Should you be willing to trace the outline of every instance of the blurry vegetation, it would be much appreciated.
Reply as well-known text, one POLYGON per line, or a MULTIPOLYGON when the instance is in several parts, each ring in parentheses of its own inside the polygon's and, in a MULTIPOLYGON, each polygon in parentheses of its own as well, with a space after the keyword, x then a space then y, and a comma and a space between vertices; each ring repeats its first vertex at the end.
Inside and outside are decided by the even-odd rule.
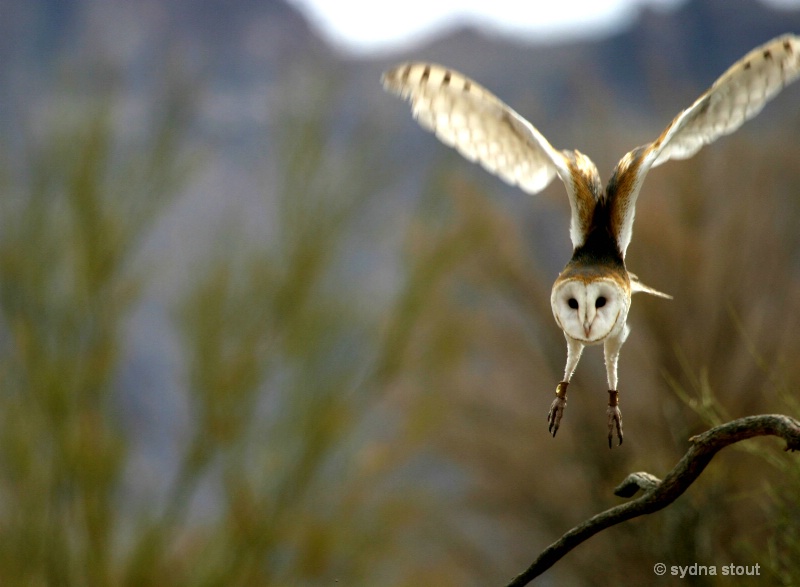
MULTIPOLYGON (((794 585, 800 582, 800 568, 797 563, 800 558, 800 504, 797 497, 800 486, 800 472, 795 455, 783 453, 756 443, 740 443, 735 449, 769 464, 772 470, 758 469, 757 480, 751 477, 752 489, 742 488, 743 495, 733 497, 738 501, 753 501, 763 512, 765 521, 759 530, 763 533, 763 540, 754 539, 736 540, 735 547, 741 560, 759 561, 769 582, 782 585, 794 585)), ((797 375, 786 366, 784 357, 778 360, 761 355, 757 348, 751 345, 752 360, 759 366, 777 401, 777 411, 797 417, 800 413, 797 375)), ((697 377, 686 373, 690 383, 686 389, 672 379, 675 392, 708 426, 714 426, 732 419, 722 401, 716 395, 709 381, 707 372, 704 368, 697 377)), ((751 343, 746 332, 742 331, 741 336, 746 342, 751 343)), ((732 321, 741 328, 741 324, 732 312, 732 321)))
MULTIPOLYGON (((188 389, 193 430, 165 519, 155 520, 156 548, 150 534, 142 537, 141 549, 149 552, 146 565, 138 564, 134 584, 163 585, 163 577, 179 566, 185 569, 174 581, 189 584, 249 585, 388 584, 442 583, 411 562, 428 551, 412 533, 423 523, 436 533, 437 514, 424 490, 401 473, 409 465, 411 446, 393 447, 391 430, 400 420, 381 406, 378 383, 387 384, 392 375, 370 366, 383 361, 377 326, 366 322, 349 284, 338 279, 343 244, 368 203, 380 162, 341 151, 350 147, 330 144, 334 119, 324 99, 336 100, 327 84, 303 88, 318 98, 301 113, 285 102, 278 112, 273 136, 278 175, 266 190, 274 233, 258 243, 216 241, 177 315, 189 369, 188 389), (185 527, 190 497, 209 479, 215 487, 220 512, 212 522, 185 527), (188 544, 173 556, 165 556, 164 546, 184 534, 188 544), (398 565, 397 555, 405 550, 410 559, 398 565)), ((351 144, 371 144, 369 129, 354 129, 351 144)))
MULTIPOLYGON (((273 585, 466 584, 476 563, 467 561, 466 546, 451 552, 460 539, 441 500, 421 479, 438 476, 444 459, 420 449, 421 442, 395 442, 406 419, 383 400, 383 391, 399 378, 392 359, 405 326, 367 320, 362 299, 337 274, 348 266, 343 246, 368 209, 384 165, 375 157, 354 156, 350 146, 375 141, 373 128, 353 128, 345 143, 333 144, 335 116, 323 107, 330 87, 306 88, 318 101, 300 108, 288 98, 274 115, 272 145, 279 173, 265 189, 265 208, 275 213, 266 223, 275 229, 262 239, 210 238, 209 249, 199 252, 195 272, 173 314, 185 358, 187 403, 191 428, 167 495, 154 495, 144 510, 124 501, 136 480, 125 474, 132 456, 126 415, 119 412, 118 379, 126 321, 146 289, 153 262, 134 259, 143 242, 187 179, 185 159, 189 89, 168 85, 167 94, 151 97, 149 133, 127 134, 115 126, 120 103, 111 93, 41 130, 41 141, 29 139, 22 172, 11 167, 21 154, 6 151, 0 262, 3 391, 0 402, 0 585, 273 585), (211 512, 194 506, 194 498, 211 487, 211 512)), ((411 292, 399 296, 397 308, 408 308, 411 292)))
MULTIPOLYGON (((567 242, 566 202, 559 184, 512 215, 513 203, 486 193, 458 159, 456 167, 437 165, 408 219, 382 216, 383 198, 404 172, 387 159, 382 125, 336 126, 337 89, 321 82, 284 97, 280 110, 271 112, 270 158, 276 172, 264 186, 265 234, 210 239, 171 314, 182 352, 190 427, 166 495, 154 495, 146 511, 125 503, 132 442, 117 400, 123 335, 133 308, 142 302, 153 261, 136 262, 141 245, 190 176, 184 156, 192 108, 188 89, 171 87, 150 101, 147 131, 130 138, 116 126, 117 99, 105 96, 26 143, 24 154, 4 152, 0 231, 0 585, 474 585, 503 584, 565 530, 613 504, 612 488, 633 470, 663 474, 686 449, 688 437, 725 418, 776 411, 799 417, 800 198, 798 119, 787 132, 736 135, 688 160, 653 170, 642 195, 628 264, 645 282, 676 296, 674 302, 636 297, 620 368, 627 444, 611 452, 605 445, 605 376, 600 352, 589 348, 573 382, 569 411, 556 440, 547 435, 545 417, 567 353, 548 306, 553 274, 541 267, 547 236, 529 231, 537 215, 551 214, 567 242), (376 266, 354 271, 354 252, 372 252, 392 230, 403 235, 388 269, 379 255, 367 256, 376 266), (361 291, 374 274, 396 278, 390 299, 369 299, 361 291)), ((687 494, 664 512, 607 531, 567 557, 549 573, 554 585, 650 584, 653 564, 761 564, 782 585, 798 582, 800 554, 797 459, 759 441, 719 457, 687 494)), ((598 126, 594 135, 620 154, 633 144, 598 126)))
POLYGON ((3 585, 52 585, 105 584, 113 581, 120 520, 117 515, 119 485, 128 455, 126 439, 120 435, 120 416, 113 406, 112 389, 120 357, 124 318, 139 295, 143 280, 131 270, 131 258, 178 182, 184 167, 175 148, 185 109, 182 92, 160 94, 149 118, 135 137, 125 136, 116 128, 119 103, 110 92, 101 92, 77 109, 70 108, 80 100, 65 86, 59 96, 52 96, 44 112, 27 112, 45 119, 44 137, 28 130, 23 153, 5 151, 0 220, 0 326, 2 389, 0 404, 0 580, 3 585))

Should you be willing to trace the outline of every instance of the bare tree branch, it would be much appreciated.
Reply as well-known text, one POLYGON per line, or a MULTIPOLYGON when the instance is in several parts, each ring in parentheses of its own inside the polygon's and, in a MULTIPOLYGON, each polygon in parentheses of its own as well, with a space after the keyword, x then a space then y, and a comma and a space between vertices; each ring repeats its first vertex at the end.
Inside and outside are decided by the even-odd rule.
POLYGON ((639 497, 627 503, 611 508, 594 516, 566 533, 557 541, 546 548, 527 569, 508 583, 507 587, 522 587, 543 573, 574 548, 602 530, 636 517, 661 510, 677 499, 699 476, 717 452, 728 445, 757 436, 779 436, 787 442, 785 450, 800 450, 800 421, 784 415, 757 415, 738 419, 718 426, 689 439, 692 445, 684 456, 662 481, 647 473, 632 473, 613 492, 620 497, 631 497, 640 489, 645 492, 639 497))

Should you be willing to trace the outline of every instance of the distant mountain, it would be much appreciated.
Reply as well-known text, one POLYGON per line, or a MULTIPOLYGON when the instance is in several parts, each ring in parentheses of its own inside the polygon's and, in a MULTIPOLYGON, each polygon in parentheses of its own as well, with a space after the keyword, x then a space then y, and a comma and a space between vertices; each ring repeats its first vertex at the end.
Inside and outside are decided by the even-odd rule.
POLYGON ((191 69, 201 71, 211 84, 240 83, 248 78, 275 81, 281 67, 298 60, 326 61, 332 52, 313 31, 304 17, 284 0, 138 0, 134 3, 123 0, 34 0, 27 2, 16 0, 0 0, 0 89, 12 89, 20 80, 38 76, 51 77, 65 66, 92 67, 98 64, 117 66, 134 79, 151 75, 166 58, 183 58, 191 69))
MULTIPOLYGON (((205 57, 217 63, 245 60, 268 49, 273 59, 290 59, 292 53, 331 55, 331 49, 318 37, 300 12, 284 0, 142 0, 132 4, 123 0, 34 0, 27 2, 0 0, 0 57, 5 63, 14 59, 52 59, 58 52, 73 50, 86 41, 102 41, 104 37, 93 30, 102 28, 111 33, 135 27, 157 38, 156 48, 176 41, 193 43, 206 49, 205 57)), ((799 30, 800 9, 774 9, 757 0, 737 0, 735 6, 728 0, 688 0, 673 10, 642 7, 639 17, 623 32, 598 40, 571 43, 567 56, 583 55, 611 80, 625 86, 637 84, 642 78, 640 74, 654 62, 663 61, 666 70, 694 78, 713 75, 730 61, 730 56, 785 31, 799 30), (637 55, 638 67, 630 67, 621 75, 617 64, 627 61, 630 54, 637 55)), ((536 56, 555 57, 547 45, 532 37, 529 45, 495 36, 485 36, 469 28, 456 30, 409 53, 424 54, 444 60, 473 64, 476 74, 486 67, 507 69, 520 67, 520 71, 535 70, 543 66, 541 60, 522 58, 536 56)))
POLYGON ((441 62, 470 75, 512 103, 524 106, 528 102, 547 119, 558 119, 563 111, 571 111, 577 96, 590 91, 598 81, 621 107, 638 109, 643 115, 663 114, 656 95, 661 84, 687 96, 696 94, 747 50, 785 31, 800 31, 800 9, 778 10, 754 0, 688 0, 671 11, 645 7, 629 28, 607 37, 567 43, 520 42, 466 28, 457 29, 423 46, 389 57, 357 59, 338 54, 324 43, 298 10, 283 0, 143 0, 133 3, 122 0, 35 0, 27 2, 0 0, 0 58, 5 66, 0 71, 0 85, 11 85, 24 72, 46 71, 70 58, 118 58, 146 73, 171 50, 186 57, 203 70, 211 84, 280 83, 278 77, 299 63, 317 62, 326 70, 342 67, 356 95, 367 96, 375 90, 375 73, 397 59, 420 58, 441 62))
POLYGON ((619 92, 642 89, 642 81, 652 79, 654 69, 661 72, 662 78, 682 80, 683 84, 696 86, 692 91, 708 85, 736 59, 747 51, 782 33, 800 31, 800 10, 775 10, 756 0, 739 0, 734 5, 728 0, 690 0, 674 11, 668 12, 644 9, 636 23, 623 33, 598 43, 598 63, 619 92), (617 64, 628 55, 636 55, 632 68, 620 69, 617 64))

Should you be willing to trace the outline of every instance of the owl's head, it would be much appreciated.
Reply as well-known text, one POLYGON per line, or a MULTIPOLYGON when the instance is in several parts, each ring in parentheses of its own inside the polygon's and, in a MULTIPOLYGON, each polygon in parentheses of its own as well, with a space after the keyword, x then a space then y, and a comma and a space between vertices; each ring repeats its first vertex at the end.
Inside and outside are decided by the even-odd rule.
POLYGON ((630 292, 621 285, 617 280, 609 278, 598 278, 590 280, 576 278, 557 281, 553 288, 551 296, 551 306, 555 319, 559 326, 569 337, 588 344, 600 342, 613 333, 624 327, 630 305, 630 292))

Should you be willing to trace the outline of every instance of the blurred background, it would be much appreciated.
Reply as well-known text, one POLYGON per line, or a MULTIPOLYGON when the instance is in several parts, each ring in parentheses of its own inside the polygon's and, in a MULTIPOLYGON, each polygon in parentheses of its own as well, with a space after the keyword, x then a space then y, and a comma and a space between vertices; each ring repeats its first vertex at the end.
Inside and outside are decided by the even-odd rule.
MULTIPOLYGON (((800 86, 787 89, 755 121, 688 160, 652 170, 640 199, 628 266, 646 282, 676 299, 636 298, 619 370, 626 443, 610 452, 606 446, 605 374, 599 349, 588 348, 570 387, 570 405, 556 440, 547 434, 546 415, 564 368, 566 345, 548 307, 551 283, 570 256, 567 200, 558 181, 536 198, 524 195, 463 160, 413 123, 408 106, 380 89, 380 73, 398 60, 423 59, 443 63, 480 81, 528 118, 559 148, 578 148, 591 156, 606 179, 621 154, 654 138, 724 70, 753 47, 783 32, 800 31, 800 7, 797 2, 705 0, 613 4, 616 13, 574 24, 582 8, 563 4, 571 19, 551 27, 509 30, 483 13, 358 40, 309 2, 196 0, 0 0, 0 585, 480 586, 505 584, 566 530, 620 501, 611 489, 633 470, 663 476, 688 449, 688 437, 726 419, 774 411, 800 417, 797 389, 800 381, 800 86)), ((800 466, 777 439, 758 439, 722 452, 688 492, 665 511, 607 530, 574 551, 536 582, 542 585, 654 585, 653 564, 760 565, 760 578, 736 578, 737 585, 791 585, 800 582, 800 466)), ((356 31, 377 30, 393 18, 363 9, 356 31)), ((686 576, 682 584, 715 585, 731 578, 686 576)))

